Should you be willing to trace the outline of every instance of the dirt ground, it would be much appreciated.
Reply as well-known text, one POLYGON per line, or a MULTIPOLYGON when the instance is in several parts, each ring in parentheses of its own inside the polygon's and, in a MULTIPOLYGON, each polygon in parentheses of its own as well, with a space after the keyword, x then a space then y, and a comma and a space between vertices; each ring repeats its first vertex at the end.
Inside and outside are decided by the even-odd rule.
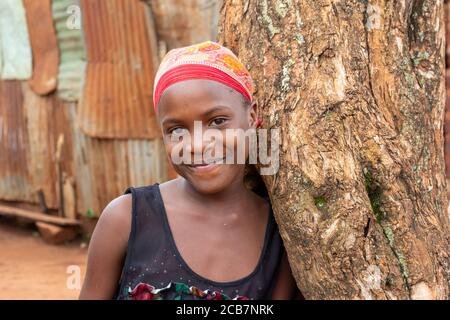
POLYGON ((34 229, 25 225, 19 225, 14 221, 0 217, 0 299, 77 299, 80 291, 80 287, 84 276, 87 252, 87 244, 80 239, 70 243, 56 246, 45 243, 34 229))

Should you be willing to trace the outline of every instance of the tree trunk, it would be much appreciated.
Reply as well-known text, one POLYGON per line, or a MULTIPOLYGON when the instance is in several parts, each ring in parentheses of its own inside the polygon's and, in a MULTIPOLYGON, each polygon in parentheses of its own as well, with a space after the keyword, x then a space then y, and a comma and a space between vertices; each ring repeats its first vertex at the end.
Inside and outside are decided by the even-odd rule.
POLYGON ((419 0, 388 1, 274 0, 229 0, 222 6, 219 38, 222 43, 235 51, 248 66, 255 82, 256 93, 264 128, 280 128, 280 168, 276 175, 263 177, 269 193, 294 276, 299 288, 307 299, 448 299, 450 274, 449 216, 446 210, 446 184, 444 168, 443 122, 445 95, 444 70, 445 32, 443 1, 419 0))

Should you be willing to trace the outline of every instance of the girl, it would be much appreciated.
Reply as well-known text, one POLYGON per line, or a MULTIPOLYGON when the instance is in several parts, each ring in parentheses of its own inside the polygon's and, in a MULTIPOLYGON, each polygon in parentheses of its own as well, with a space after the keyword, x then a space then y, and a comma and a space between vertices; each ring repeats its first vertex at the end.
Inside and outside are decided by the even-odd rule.
MULTIPOLYGON (((93 234, 89 248, 86 276, 79 299, 291 299, 300 296, 294 281, 268 198, 261 197, 246 187, 244 183, 245 164, 223 163, 223 159, 208 161, 181 163, 173 160, 172 152, 176 146, 174 135, 189 134, 193 137, 194 121, 200 121, 203 129, 215 129, 223 132, 227 129, 251 129, 259 126, 256 114, 256 103, 252 101, 252 83, 249 72, 230 50, 214 42, 207 42, 170 51, 163 60, 156 76, 153 99, 167 153, 179 177, 165 183, 126 189, 125 194, 110 202, 103 211, 93 234)), ((204 155, 206 149, 212 142, 194 138, 181 151, 191 159, 197 154, 204 155)), ((213 143, 228 151, 229 141, 218 139, 213 143)))

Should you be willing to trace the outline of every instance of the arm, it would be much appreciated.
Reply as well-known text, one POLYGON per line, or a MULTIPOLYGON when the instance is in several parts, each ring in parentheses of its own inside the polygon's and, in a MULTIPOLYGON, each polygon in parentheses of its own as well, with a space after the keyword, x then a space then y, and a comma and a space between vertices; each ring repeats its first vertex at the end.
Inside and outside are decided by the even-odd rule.
POLYGON ((286 252, 283 249, 283 256, 281 260, 280 269, 272 295, 272 300, 304 300, 303 296, 297 287, 295 280, 292 275, 292 272, 290 268, 286 252))
POLYGON ((79 299, 83 300, 92 299, 112 299, 116 290, 121 273, 124 259, 127 248, 128 240, 131 228, 131 195, 127 194, 119 197, 110 202, 103 211, 97 223, 90 242, 88 252, 87 268, 83 286, 80 293, 79 299))

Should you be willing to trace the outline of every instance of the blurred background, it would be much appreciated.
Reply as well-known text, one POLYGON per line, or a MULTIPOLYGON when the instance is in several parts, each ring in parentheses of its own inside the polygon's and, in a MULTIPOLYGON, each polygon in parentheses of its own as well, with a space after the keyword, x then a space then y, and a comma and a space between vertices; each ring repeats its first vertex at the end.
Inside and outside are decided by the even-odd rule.
MULTIPOLYGON (((96 222, 106 204, 123 193, 128 186, 146 185, 167 180, 176 176, 167 161, 152 105, 153 78, 161 58, 170 49, 217 38, 221 0, 0 0, 0 299, 77 299, 82 282, 89 240, 96 222)), ((450 177, 450 106, 447 106, 445 131, 447 179, 450 177)), ((447 91, 450 95, 450 70, 447 68, 447 91)), ((445 1, 447 17, 450 10, 449 4, 445 1)), ((450 61, 447 53, 447 66, 450 61)))
POLYGON ((0 5, 0 251, 0 299, 69 299, 78 297, 79 287, 76 277, 79 272, 82 282, 89 239, 98 217, 107 203, 124 192, 128 186, 137 186, 162 182, 176 176, 168 164, 153 110, 152 100, 153 78, 162 56, 170 49, 207 40, 216 40, 220 0, 1 0, 0 5))

